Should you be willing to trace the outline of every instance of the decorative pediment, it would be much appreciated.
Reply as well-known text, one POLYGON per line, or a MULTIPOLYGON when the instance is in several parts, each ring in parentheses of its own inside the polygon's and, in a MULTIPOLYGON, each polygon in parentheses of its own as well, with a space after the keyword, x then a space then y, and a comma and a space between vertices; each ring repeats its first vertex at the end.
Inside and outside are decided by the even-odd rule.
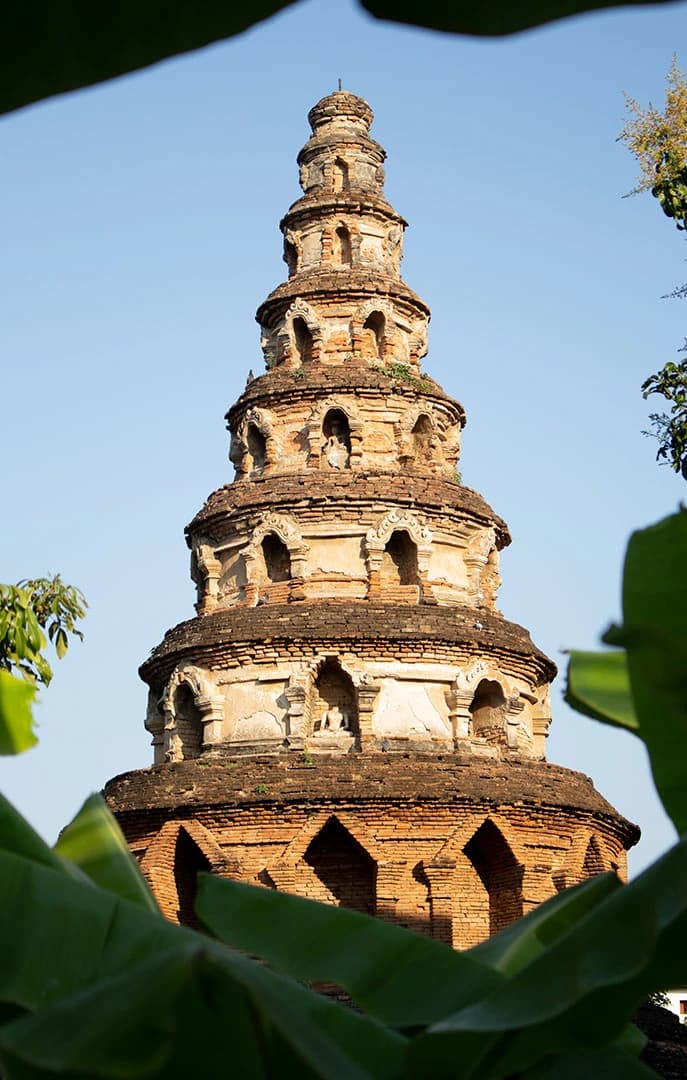
POLYGON ((388 512, 377 525, 370 528, 365 536, 368 549, 376 549, 383 548, 395 531, 406 530, 418 547, 426 549, 430 547, 433 537, 431 530, 415 515, 405 510, 395 509, 388 512))

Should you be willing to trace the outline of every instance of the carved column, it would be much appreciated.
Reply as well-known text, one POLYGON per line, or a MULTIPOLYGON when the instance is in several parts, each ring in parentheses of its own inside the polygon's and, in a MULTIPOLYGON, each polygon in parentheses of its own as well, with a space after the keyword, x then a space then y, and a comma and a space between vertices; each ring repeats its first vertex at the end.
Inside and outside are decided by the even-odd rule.
POLYGON ((458 746, 461 740, 470 739, 471 717, 469 708, 472 698, 472 692, 460 689, 455 686, 445 692, 445 696, 449 711, 449 719, 454 745, 458 746))
POLYGON ((380 690, 379 684, 361 682, 357 689, 358 707, 358 721, 360 737, 360 745, 362 750, 374 748, 373 723, 373 715, 375 702, 380 690))
POLYGON ((363 450, 363 425, 361 420, 353 419, 349 421, 349 429, 351 446, 350 457, 350 468, 355 468, 360 467, 363 450))
POLYGON ((303 750, 305 743, 305 719, 307 696, 307 682, 303 677, 295 676, 284 691, 288 703, 287 720, 287 742, 290 748, 296 750, 303 750))

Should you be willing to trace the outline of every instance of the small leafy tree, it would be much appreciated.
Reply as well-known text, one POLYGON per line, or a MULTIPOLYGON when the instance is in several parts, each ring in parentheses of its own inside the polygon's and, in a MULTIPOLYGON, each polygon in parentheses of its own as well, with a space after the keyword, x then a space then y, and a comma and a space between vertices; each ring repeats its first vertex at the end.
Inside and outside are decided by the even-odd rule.
POLYGON ((83 595, 78 589, 63 582, 59 574, 52 577, 22 580, 15 585, 0 584, 0 669, 10 672, 15 672, 31 682, 39 682, 46 686, 51 682, 53 671, 44 653, 50 640, 59 659, 63 658, 68 648, 70 634, 82 640, 83 634, 77 627, 77 621, 85 617, 87 604, 83 595))
MULTIPOLYGON (((628 95, 626 101, 631 116, 619 135, 640 163, 639 183, 632 194, 649 189, 679 230, 687 231, 687 75, 681 71, 674 56, 667 78, 666 101, 663 113, 651 105, 646 110, 628 95)), ((642 385, 643 398, 659 393, 671 406, 668 412, 649 414, 654 429, 643 433, 658 439, 657 460, 670 466, 687 481, 687 359, 677 363, 669 362, 655 374, 646 379, 642 385)), ((687 298, 687 283, 668 294, 672 298, 687 298)))

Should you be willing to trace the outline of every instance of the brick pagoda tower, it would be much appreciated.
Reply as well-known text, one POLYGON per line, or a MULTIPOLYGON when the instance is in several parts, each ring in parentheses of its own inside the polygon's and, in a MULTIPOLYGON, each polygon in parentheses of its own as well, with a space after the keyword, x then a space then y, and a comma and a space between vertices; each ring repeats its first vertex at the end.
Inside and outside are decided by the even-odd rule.
POLYGON ((267 371, 250 383, 227 415, 235 480, 212 494, 187 529, 198 614, 169 632, 140 670, 151 691, 146 725, 153 738, 155 765, 110 780, 106 795, 167 916, 191 922, 196 872, 201 869, 379 915, 463 948, 474 944, 563 887, 607 868, 626 875, 626 851, 639 836, 582 775, 544 762, 550 718, 549 685, 557 670, 522 627, 505 620, 496 607, 499 551, 510 542, 507 525, 455 473, 465 412, 419 365, 427 349, 428 307, 399 276, 405 221, 383 197, 385 150, 369 136, 372 112, 364 100, 342 90, 323 98, 309 113, 312 135, 297 157, 303 193, 281 221, 288 277, 257 309, 267 371))

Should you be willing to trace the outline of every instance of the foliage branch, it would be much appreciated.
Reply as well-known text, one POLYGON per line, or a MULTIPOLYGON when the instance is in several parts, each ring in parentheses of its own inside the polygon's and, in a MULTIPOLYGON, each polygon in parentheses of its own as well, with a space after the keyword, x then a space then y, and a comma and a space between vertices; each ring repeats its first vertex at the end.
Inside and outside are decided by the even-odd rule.
POLYGON ((49 685, 53 675, 52 669, 45 655, 49 640, 60 660, 67 653, 70 635, 82 639, 83 635, 76 623, 85 617, 87 604, 83 595, 78 589, 63 582, 59 574, 49 578, 25 579, 14 585, 0 584, 0 669, 18 674, 30 681, 49 685))
MULTIPOLYGON (((649 189, 658 201, 664 213, 673 220, 678 230, 687 231, 687 75, 681 71, 674 56, 666 81, 666 100, 663 112, 650 104, 646 109, 626 94, 626 104, 630 114, 620 136, 639 162, 640 172, 637 185, 632 194, 649 189)), ((687 359, 677 363, 670 361, 643 382, 642 391, 645 399, 655 394, 662 396, 670 405, 670 411, 650 414, 652 430, 644 433, 658 439, 657 461, 668 465, 687 480, 687 359)), ((687 298, 687 283, 673 290, 669 298, 687 298)), ((680 351, 687 351, 687 343, 680 351)))

